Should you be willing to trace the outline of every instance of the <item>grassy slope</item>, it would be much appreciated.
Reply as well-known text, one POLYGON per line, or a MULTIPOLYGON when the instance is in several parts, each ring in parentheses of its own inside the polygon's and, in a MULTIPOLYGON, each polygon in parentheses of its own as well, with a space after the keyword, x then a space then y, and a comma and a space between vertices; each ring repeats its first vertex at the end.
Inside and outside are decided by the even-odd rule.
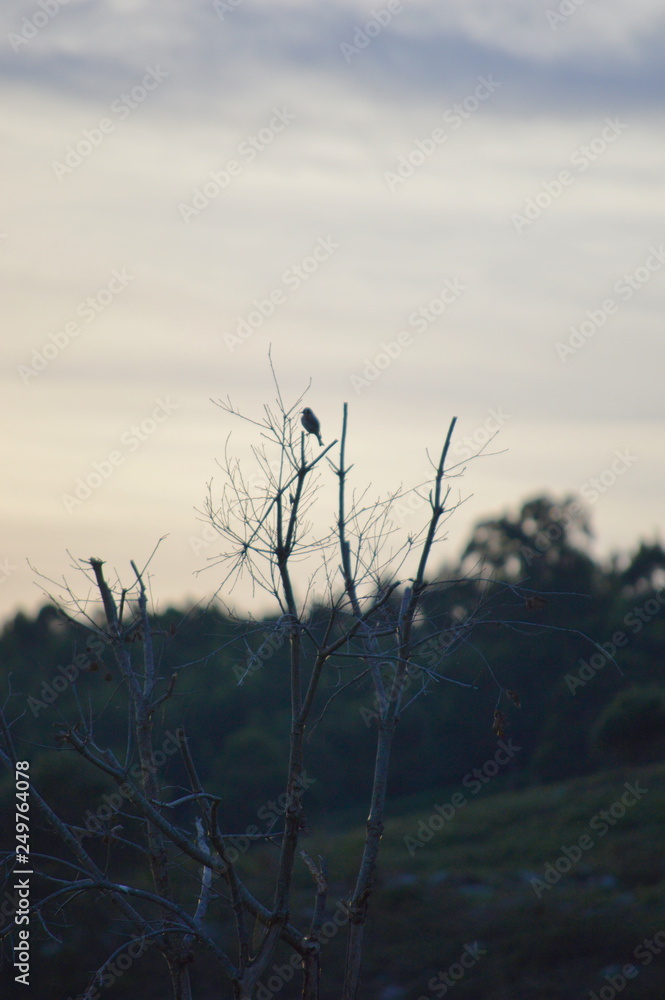
MULTIPOLYGON (((665 948, 648 965, 634 955, 636 946, 665 928, 665 865, 662 848, 665 831, 665 763, 648 767, 605 772, 570 782, 522 791, 491 795, 485 790, 475 795, 461 788, 467 803, 420 848, 404 837, 416 838, 434 812, 433 805, 449 803, 452 791, 433 801, 423 812, 388 822, 384 836, 375 896, 372 900, 364 992, 368 1000, 449 996, 459 1000, 579 1000, 602 988, 628 962, 638 971, 619 992, 628 1000, 661 1000, 665 995, 665 948), (487 951, 452 987, 444 990, 442 980, 428 987, 428 981, 451 966, 474 940, 487 951), (553 885, 535 892, 532 878, 543 879, 547 863, 553 864, 585 835, 583 856, 553 885), (612 808, 635 780, 645 792, 622 816, 618 805, 611 826, 599 814, 612 808)), ((331 879, 330 908, 349 891, 362 834, 353 832, 334 845, 311 839, 306 849, 328 857, 331 879)), ((342 959, 339 934, 325 948, 331 960, 342 959)))
MULTIPOLYGON (((647 965, 633 954, 643 941, 665 930, 665 764, 599 773, 584 779, 522 791, 495 793, 492 783, 475 795, 467 788, 448 789, 429 802, 418 796, 419 811, 387 821, 367 933, 362 1000, 431 1000, 442 996, 460 1000, 585 1000, 594 995, 601 1000, 662 1000, 665 996, 665 932, 660 953, 647 965), (575 865, 551 887, 535 894, 531 879, 543 879, 547 863, 553 864, 585 835, 594 842, 575 865), (408 850, 405 838, 417 838, 438 805, 444 806, 457 791, 467 802, 422 846, 408 850), (607 831, 599 814, 621 799, 627 782, 648 790, 607 831), (453 968, 467 945, 478 942, 483 951, 479 959, 450 989, 437 975, 453 968), (612 991, 606 976, 616 975, 630 962, 638 973, 621 989, 612 991)), ((314 858, 320 854, 327 860, 330 882, 328 913, 332 914, 353 884, 363 840, 362 830, 321 836, 315 826, 302 845, 314 858)), ((331 922, 323 952, 323 1000, 339 1000, 345 938, 331 922)), ((245 856, 250 884, 265 885, 264 878, 275 873, 276 850, 265 848, 245 856)), ((306 926, 313 899, 312 882, 299 864, 299 886, 292 913, 298 926, 306 926)), ((219 981, 219 968, 200 953, 194 974, 202 996, 218 995, 202 985, 219 981)), ((299 994, 293 979, 274 994, 281 1000, 294 1000, 299 994)), ((126 996, 132 976, 128 974, 108 996, 126 996)), ((143 983, 136 994, 152 998, 162 994, 143 983)), ((289 960, 286 949, 275 962, 278 967, 289 960)), ((224 936, 230 932, 227 919, 217 930, 224 936)), ((47 962, 42 956, 35 963, 44 974, 47 962)), ((391 802, 389 812, 396 814, 398 805, 391 802)))

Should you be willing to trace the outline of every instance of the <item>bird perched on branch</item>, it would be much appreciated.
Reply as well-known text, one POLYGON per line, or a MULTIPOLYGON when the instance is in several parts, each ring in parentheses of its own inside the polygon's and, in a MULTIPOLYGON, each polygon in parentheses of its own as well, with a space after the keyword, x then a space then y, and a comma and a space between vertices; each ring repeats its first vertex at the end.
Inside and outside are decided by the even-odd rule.
POLYGON ((320 433, 320 422, 313 412, 309 407, 302 410, 301 422, 303 427, 308 433, 316 436, 319 442, 321 447, 323 444, 320 433))

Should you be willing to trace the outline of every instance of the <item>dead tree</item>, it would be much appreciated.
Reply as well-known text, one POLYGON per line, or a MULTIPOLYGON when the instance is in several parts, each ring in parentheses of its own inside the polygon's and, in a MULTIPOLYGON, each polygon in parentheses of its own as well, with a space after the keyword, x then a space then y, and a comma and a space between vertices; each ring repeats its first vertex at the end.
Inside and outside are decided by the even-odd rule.
MULTIPOLYGON (((414 684, 423 693, 431 683, 447 680, 439 671, 439 663, 420 663, 417 652, 431 642, 431 634, 419 626, 423 595, 435 585, 426 572, 443 525, 457 505, 449 503, 451 490, 445 479, 460 472, 445 470, 456 419, 452 419, 428 483, 412 491, 428 514, 419 533, 402 538, 394 517, 395 509, 408 493, 399 489, 383 500, 348 495, 350 467, 347 463, 348 410, 345 403, 340 439, 312 452, 296 421, 300 400, 287 410, 278 391, 276 412, 265 406, 263 420, 251 422, 259 428, 265 444, 253 450, 259 473, 250 479, 239 462, 227 454, 224 466, 225 489, 219 502, 210 489, 204 514, 229 546, 212 564, 228 567, 222 587, 244 573, 276 601, 281 613, 276 627, 287 630, 289 640, 291 705, 290 754, 286 785, 288 800, 271 918, 281 927, 287 922, 299 834, 303 824, 303 793, 299 779, 305 763, 305 732, 312 724, 322 676, 329 666, 351 675, 333 696, 368 677, 374 692, 376 735, 372 790, 364 844, 355 885, 344 902, 348 921, 348 939, 343 991, 344 1000, 359 998, 363 938, 384 825, 387 786, 394 732, 405 705, 405 691, 414 684), (334 526, 317 535, 306 518, 318 495, 324 475, 337 484, 334 526), (316 632, 308 620, 308 598, 321 582, 325 593, 326 621, 316 632), (303 554, 312 566, 303 595, 299 599, 292 564, 303 554)), ((325 864, 315 869, 310 859, 304 858, 317 886, 315 916, 305 938, 309 948, 304 958, 304 998, 318 997, 320 950, 319 932, 325 908, 325 864)), ((474 619, 451 624, 444 654, 468 641, 474 619)), ((241 417, 229 400, 218 403, 228 413, 241 417)))
MULTIPOLYGON (((362 684, 371 685, 376 729, 373 776, 366 831, 355 880, 344 902, 347 942, 343 1000, 359 998, 363 943, 384 826, 387 786, 395 728, 408 703, 435 683, 473 684, 442 673, 443 659, 470 643, 473 630, 492 620, 486 602, 486 581, 479 574, 475 608, 462 619, 447 618, 445 643, 431 644, 441 630, 423 612, 423 598, 442 583, 429 574, 434 550, 458 501, 452 502, 450 480, 462 470, 446 467, 456 418, 452 418, 426 483, 408 492, 400 488, 382 500, 353 492, 347 455, 348 415, 345 404, 339 439, 322 448, 299 427, 300 400, 287 408, 278 390, 276 409, 267 408, 255 425, 263 440, 253 451, 257 474, 225 452, 223 492, 218 500, 210 486, 203 515, 215 528, 226 547, 210 564, 224 567, 220 590, 245 575, 272 597, 281 614, 268 628, 288 646, 291 715, 282 829, 256 835, 256 843, 269 841, 279 850, 274 879, 260 897, 248 887, 240 858, 233 856, 220 798, 205 791, 182 724, 176 731, 176 746, 188 783, 176 796, 165 785, 156 712, 177 686, 176 675, 162 676, 154 654, 155 624, 148 608, 146 571, 132 564, 133 579, 125 586, 106 578, 102 559, 85 560, 85 571, 103 616, 94 616, 84 601, 65 612, 88 629, 89 640, 111 651, 127 707, 126 739, 122 753, 99 739, 94 721, 84 710, 60 732, 60 743, 114 783, 122 802, 121 822, 83 828, 65 821, 31 781, 29 802, 58 838, 62 850, 30 858, 46 889, 31 904, 31 913, 49 934, 53 909, 82 894, 92 894, 123 918, 124 948, 149 946, 161 952, 169 970, 173 1000, 192 999, 191 961, 199 948, 215 956, 220 972, 220 999, 230 989, 234 1000, 251 1000, 279 945, 290 947, 300 969, 304 1000, 318 1000, 322 965, 321 929, 326 918, 328 880, 326 859, 315 860, 300 847, 304 826, 306 739, 331 700, 362 684), (95 856, 101 842, 110 853, 121 847, 139 852, 150 874, 151 886, 120 884, 95 856), (291 913, 297 865, 312 878, 314 898, 313 914, 307 926, 297 925, 291 913), (407 496, 415 497, 423 512, 420 530, 404 537, 395 513, 407 496), (233 915, 234 939, 220 940, 211 930, 210 916, 222 908, 233 915), (326 507, 331 523, 317 529, 308 520, 316 505, 326 507), (173 872, 185 870, 199 888, 185 895, 173 872), (322 677, 338 677, 331 694, 322 695, 322 677), (313 600, 317 605, 317 621, 310 616, 313 600)), ((21 760, 13 736, 21 719, 8 721, 2 713, 0 759, 11 772, 21 760)), ((91 975, 87 990, 92 996, 119 949, 91 975)), ((494 678, 497 689, 495 731, 502 731, 501 698, 513 696, 494 678)), ((249 670, 256 653, 251 626, 245 636, 249 670)), ((220 404, 228 415, 241 417, 229 401, 220 404)), ((517 586, 507 588, 524 599, 517 586)))

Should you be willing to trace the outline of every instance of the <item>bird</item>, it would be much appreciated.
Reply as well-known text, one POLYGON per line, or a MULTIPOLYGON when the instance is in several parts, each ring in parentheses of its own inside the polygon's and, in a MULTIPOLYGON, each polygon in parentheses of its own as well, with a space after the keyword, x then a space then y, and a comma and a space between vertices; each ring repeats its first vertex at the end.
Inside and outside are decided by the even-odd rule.
POLYGON ((320 422, 311 409, 307 407, 302 410, 301 422, 303 427, 309 434, 314 434, 317 438, 321 447, 323 444, 320 433, 320 422))

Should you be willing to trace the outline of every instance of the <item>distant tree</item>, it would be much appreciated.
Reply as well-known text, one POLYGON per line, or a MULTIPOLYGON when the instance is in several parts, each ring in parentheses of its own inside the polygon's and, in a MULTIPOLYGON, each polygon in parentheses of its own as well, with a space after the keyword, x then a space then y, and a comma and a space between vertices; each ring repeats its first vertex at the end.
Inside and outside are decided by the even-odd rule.
POLYGON ((632 557, 629 564, 621 575, 621 582, 638 593, 650 590, 658 586, 662 587, 665 582, 665 552, 660 543, 648 544, 642 542, 638 550, 632 557))
POLYGON ((546 495, 525 501, 516 517, 505 516, 480 522, 475 529, 463 557, 467 564, 480 561, 497 575, 498 579, 523 582, 528 579, 534 588, 545 590, 555 585, 559 590, 590 591, 595 569, 592 558, 582 549, 592 534, 587 511, 574 497, 567 497, 559 503, 546 495))

